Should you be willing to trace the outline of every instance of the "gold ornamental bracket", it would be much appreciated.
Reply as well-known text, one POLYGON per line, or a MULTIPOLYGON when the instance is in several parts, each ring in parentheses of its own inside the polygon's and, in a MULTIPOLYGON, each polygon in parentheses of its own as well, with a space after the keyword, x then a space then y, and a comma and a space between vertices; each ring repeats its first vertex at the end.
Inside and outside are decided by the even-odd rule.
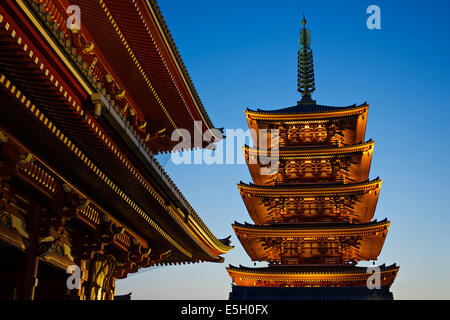
POLYGON ((102 109, 108 106, 109 106, 109 104, 106 98, 103 94, 99 93, 93 93, 91 96, 91 100, 94 106, 94 116, 98 118, 102 116, 102 109))

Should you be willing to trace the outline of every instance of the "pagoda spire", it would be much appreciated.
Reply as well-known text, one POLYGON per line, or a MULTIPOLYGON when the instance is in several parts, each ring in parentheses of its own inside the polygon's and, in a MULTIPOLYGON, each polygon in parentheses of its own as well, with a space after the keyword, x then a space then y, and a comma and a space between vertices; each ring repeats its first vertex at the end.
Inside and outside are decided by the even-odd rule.
POLYGON ((300 32, 299 40, 300 48, 298 54, 298 90, 302 95, 302 100, 298 102, 301 104, 310 104, 315 102, 311 97, 311 93, 315 91, 315 84, 314 71, 313 58, 312 51, 310 47, 310 33, 309 29, 306 29, 306 20, 303 14, 302 26, 303 26, 300 32))
POLYGON ((312 52, 310 48, 310 36, 304 16, 299 41, 298 90, 303 96, 296 106, 274 110, 246 110, 245 115, 256 147, 244 146, 243 151, 253 182, 238 184, 238 189, 252 222, 243 224, 235 222, 232 226, 237 238, 252 261, 267 262, 267 267, 230 267, 226 269, 233 281, 230 300, 313 300, 394 299, 389 290, 399 270, 397 265, 372 267, 357 266, 358 262, 378 260, 391 224, 387 219, 381 221, 373 220, 382 184, 382 179, 369 180, 374 145, 373 141, 364 142, 367 124, 368 104, 340 107, 317 105, 311 96, 315 89, 312 52), (260 144, 262 138, 269 143, 260 144))

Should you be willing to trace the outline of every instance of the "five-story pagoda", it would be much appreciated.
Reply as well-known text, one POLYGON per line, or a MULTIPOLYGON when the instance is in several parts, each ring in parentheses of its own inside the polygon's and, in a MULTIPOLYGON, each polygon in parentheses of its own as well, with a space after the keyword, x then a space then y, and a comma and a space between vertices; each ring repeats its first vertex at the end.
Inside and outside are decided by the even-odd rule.
POLYGON ((239 190, 254 224, 233 224, 234 230, 244 248, 253 261, 268 261, 268 267, 251 268, 230 266, 227 270, 234 283, 230 296, 231 300, 250 299, 393 299, 390 289, 399 269, 395 264, 390 266, 368 267, 356 266, 359 261, 376 260, 382 249, 388 230, 390 222, 373 220, 381 185, 381 179, 368 180, 374 144, 372 140, 365 142, 365 131, 369 104, 337 107, 319 105, 310 97, 315 88, 314 71, 309 30, 305 28, 307 20, 303 19, 300 35, 300 48, 298 58, 298 90, 303 96, 296 106, 271 111, 247 110, 246 117, 255 142, 258 148, 244 147, 245 156, 254 184, 238 184, 239 190), (277 165, 272 171, 267 169, 267 158, 278 158, 277 165))

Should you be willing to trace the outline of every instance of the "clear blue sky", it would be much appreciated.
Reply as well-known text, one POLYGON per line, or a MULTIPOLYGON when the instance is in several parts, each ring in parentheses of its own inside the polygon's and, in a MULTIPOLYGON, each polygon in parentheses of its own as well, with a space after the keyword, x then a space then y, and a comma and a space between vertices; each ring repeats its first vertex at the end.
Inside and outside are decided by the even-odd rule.
MULTIPOLYGON (((311 46, 314 54, 317 89, 313 97, 320 104, 343 106, 369 101, 370 107, 366 137, 376 141, 371 178, 379 176, 384 179, 375 217, 380 220, 388 217, 391 221, 391 227, 378 263, 399 263, 400 271, 392 289, 396 299, 450 299, 450 266, 449 153, 450 79, 449 75, 450 45, 450 1, 291 1, 244 0, 212 1, 159 0, 160 6, 202 100, 216 127, 247 129, 244 114, 245 107, 276 108, 293 106, 299 98, 296 88, 296 64, 301 14, 306 14, 312 38, 311 46), (366 8, 373 3, 381 7, 381 30, 368 30, 366 26, 366 8)), ((146 270, 118 282, 118 294, 133 292, 133 299, 227 299, 232 285, 225 268, 228 264, 252 266, 251 262, 233 232, 231 222, 251 222, 236 186, 239 181, 251 181, 246 165, 205 165, 175 166, 163 156, 161 162, 190 202, 214 233, 220 237, 231 235, 235 249, 225 256, 225 264, 208 263, 146 270)))

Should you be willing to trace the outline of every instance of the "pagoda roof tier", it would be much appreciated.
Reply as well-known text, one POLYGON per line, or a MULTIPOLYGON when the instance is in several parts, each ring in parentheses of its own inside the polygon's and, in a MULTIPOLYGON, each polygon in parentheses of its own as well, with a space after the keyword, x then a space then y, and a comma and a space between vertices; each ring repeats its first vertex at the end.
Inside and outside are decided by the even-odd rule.
POLYGON ((246 114, 253 119, 260 119, 264 120, 271 119, 284 119, 282 120, 291 119, 295 120, 304 119, 312 119, 348 116, 348 115, 361 114, 361 111, 368 108, 367 102, 360 105, 354 104, 350 106, 341 107, 312 104, 303 104, 299 103, 294 106, 285 108, 270 110, 265 110, 259 109, 253 110, 247 107, 246 114))
POLYGON ((272 185, 282 182, 305 182, 309 181, 318 182, 336 182, 355 183, 366 181, 369 176, 370 168, 374 146, 374 141, 371 140, 364 143, 353 145, 340 147, 335 145, 328 146, 283 147, 275 151, 252 148, 246 145, 243 149, 248 167, 254 182, 259 185, 272 185), (270 162, 274 158, 279 160, 279 164, 272 172, 268 173, 265 164, 270 162))
MULTIPOLYGON (((250 129, 252 129, 252 136, 255 144, 261 146, 262 144, 259 140, 259 131, 262 129, 270 130, 279 129, 279 139, 280 147, 289 146, 312 145, 350 145, 362 143, 364 141, 369 105, 365 103, 360 105, 355 105, 347 107, 333 107, 314 105, 299 105, 294 107, 272 111, 251 110, 249 109, 245 112, 247 121, 250 129)), ((267 136, 267 145, 272 146, 275 142, 269 130, 267 136)))
POLYGON ((370 221, 374 215, 379 195, 382 180, 378 178, 372 181, 354 184, 307 184, 263 186, 242 183, 237 185, 250 216, 255 223, 263 225, 275 222, 300 222, 313 220, 320 221, 345 221, 357 223, 365 223, 370 221))
POLYGON ((379 189, 383 180, 378 177, 376 179, 354 184, 287 184, 272 186, 262 186, 251 183, 247 184, 241 182, 238 185, 239 190, 244 193, 254 196, 261 196, 274 197, 287 196, 304 195, 308 196, 316 194, 331 195, 339 195, 343 193, 356 194, 363 192, 371 191, 379 189))
POLYGON ((319 237, 323 232, 327 233, 328 231, 334 233, 333 230, 344 231, 352 231, 351 235, 358 234, 359 236, 358 230, 364 230, 368 228, 375 228, 379 226, 389 226, 389 222, 386 218, 380 221, 376 220, 366 223, 356 224, 352 224, 344 222, 337 222, 329 223, 325 222, 309 223, 276 223, 268 225, 258 225, 247 223, 242 224, 235 221, 233 225, 234 230, 247 230, 265 230, 270 233, 271 231, 284 233, 287 232, 291 232, 290 236, 297 231, 301 232, 309 230, 313 232, 313 235, 316 230, 319 237), (356 233, 352 232, 356 230, 356 233))
MULTIPOLYGON (((322 265, 272 266, 260 268, 249 268, 241 266, 237 267, 230 265, 227 270, 234 283, 239 286, 248 286, 252 287, 259 286, 265 287, 270 286, 288 287, 295 286, 309 287, 310 286, 318 287, 341 286, 349 287, 352 286, 366 286, 368 278, 373 274, 374 270, 378 270, 373 268, 361 267, 350 265, 322 265)), ((388 266, 384 264, 379 267, 381 286, 391 286, 400 268, 395 264, 388 266)))
POLYGON ((367 260, 376 260, 382 249, 389 227, 390 222, 386 219, 380 222, 376 221, 363 224, 337 223, 306 223, 300 224, 282 223, 262 226, 258 225, 233 223, 233 228, 245 250, 253 261, 264 261, 293 264, 314 262, 321 263, 330 263, 334 261, 340 263, 367 260))

